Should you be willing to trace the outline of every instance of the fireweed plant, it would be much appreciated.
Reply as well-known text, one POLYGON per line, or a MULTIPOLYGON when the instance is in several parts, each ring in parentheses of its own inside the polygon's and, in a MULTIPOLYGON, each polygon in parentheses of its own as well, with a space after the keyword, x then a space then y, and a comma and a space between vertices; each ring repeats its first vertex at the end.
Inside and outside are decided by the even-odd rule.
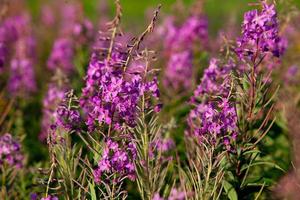
MULTIPOLYGON (((81 4, 58 4, 62 12, 56 17, 51 6, 44 7, 41 19, 44 27, 58 28, 43 64, 50 77, 39 86, 38 78, 36 45, 39 45, 28 13, 15 15, 0 8, 0 74, 1 78, 0 107, 0 199, 56 200, 61 199, 131 199, 154 200, 260 199, 267 198, 277 179, 266 175, 264 171, 273 170, 281 174, 285 171, 270 158, 270 153, 264 152, 264 148, 276 123, 276 95, 279 88, 273 81, 272 71, 278 69, 288 44, 280 32, 275 4, 264 1, 251 5, 257 8, 245 13, 239 39, 227 38, 219 54, 209 58, 208 67, 203 70, 199 60, 214 54, 209 47, 208 21, 202 12, 192 12, 183 20, 172 17, 168 18, 157 28, 160 5, 155 11, 149 24, 141 34, 132 38, 121 29, 122 9, 119 0, 115 0, 115 15, 111 22, 102 25, 99 33, 95 34, 93 25, 83 14, 81 4), (32 119, 25 119, 33 114, 26 113, 26 102, 41 88, 45 88, 42 93, 39 137, 41 145, 48 146, 48 162, 30 164, 26 149, 25 134, 24 126, 32 119), (151 46, 153 30, 155 37, 161 37, 162 51, 155 52, 147 46, 151 46), (181 106, 185 108, 185 113, 178 117, 180 111, 173 112, 181 106), (203 74, 195 88, 196 76, 203 74), (165 101, 174 94, 174 101, 165 101), (158 68, 163 63, 162 70, 158 68), (181 136, 175 135, 181 131, 181 136)), ((290 85, 296 82, 291 78, 298 70, 294 65, 286 72, 286 78, 290 85)))
POLYGON ((247 196, 251 197, 248 191, 257 191, 259 196, 263 190, 269 183, 263 179, 254 180, 255 174, 252 168, 261 165, 270 165, 280 169, 280 167, 261 158, 261 153, 258 146, 263 140, 275 121, 273 114, 274 108, 274 100, 278 87, 272 85, 270 77, 271 73, 269 70, 265 70, 267 63, 266 59, 275 59, 280 58, 283 54, 285 49, 280 36, 276 10, 274 4, 267 4, 264 0, 261 4, 261 10, 253 10, 245 13, 242 28, 242 36, 237 42, 237 47, 235 51, 240 61, 239 65, 246 65, 243 69, 246 73, 237 80, 238 85, 236 90, 238 123, 239 130, 241 133, 238 137, 236 143, 237 151, 235 159, 231 163, 234 167, 235 172, 231 171, 235 180, 232 182, 237 192, 240 197, 247 196))
POLYGON ((245 198, 258 198, 268 184, 266 180, 257 177, 255 170, 263 170, 265 165, 281 168, 275 164, 262 159, 259 146, 272 126, 275 120, 272 114, 274 107, 273 101, 275 94, 270 77, 270 72, 266 73, 262 66, 266 58, 271 59, 280 57, 284 51, 278 31, 278 24, 275 6, 264 1, 261 4, 261 10, 253 10, 245 13, 242 28, 242 34, 233 50, 234 54, 224 59, 223 63, 216 59, 212 59, 209 66, 205 71, 202 79, 191 100, 195 107, 191 112, 188 118, 189 128, 186 133, 188 147, 194 146, 188 158, 189 165, 188 170, 181 169, 188 182, 184 183, 186 193, 193 190, 195 199, 219 199, 226 193, 230 199, 245 198))
POLYGON ((162 156, 162 152, 168 151, 173 142, 166 142, 161 136, 161 131, 156 118, 152 116, 154 112, 159 112, 161 105, 155 102, 160 98, 157 83, 155 76, 156 71, 150 64, 154 56, 153 52, 146 49, 141 50, 141 43, 147 34, 153 31, 158 12, 156 11, 150 24, 140 36, 127 44, 122 40, 119 26, 122 13, 119 1, 116 1, 116 16, 108 25, 107 30, 100 32, 99 41, 91 57, 86 78, 86 84, 82 91, 81 97, 77 100, 73 93, 67 93, 63 102, 57 109, 57 118, 55 123, 50 126, 48 141, 51 158, 51 165, 48 180, 44 182, 46 188, 45 197, 62 195, 67 199, 80 198, 89 196, 94 199, 98 198, 109 199, 126 199, 127 193, 122 186, 127 178, 132 181, 136 180, 142 199, 152 199, 154 195, 162 186, 168 163, 171 159, 162 156), (94 153, 91 161, 82 155, 82 147, 73 146, 69 133, 77 134, 90 151, 94 153), (82 117, 78 110, 80 105, 82 109, 82 117), (53 185, 58 185, 55 190, 53 185), (81 125, 86 125, 84 129, 81 125))

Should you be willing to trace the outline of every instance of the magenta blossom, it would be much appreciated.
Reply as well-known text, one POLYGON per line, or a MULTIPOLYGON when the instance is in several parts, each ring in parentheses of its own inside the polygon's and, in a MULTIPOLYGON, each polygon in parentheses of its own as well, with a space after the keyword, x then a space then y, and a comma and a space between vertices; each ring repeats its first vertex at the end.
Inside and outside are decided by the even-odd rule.
POLYGON ((23 161, 24 157, 22 153, 21 152, 21 147, 20 143, 12 138, 11 134, 7 133, 1 136, 0 137, 0 167, 1 167, 6 164, 10 166, 11 167, 21 168, 23 165, 23 161))

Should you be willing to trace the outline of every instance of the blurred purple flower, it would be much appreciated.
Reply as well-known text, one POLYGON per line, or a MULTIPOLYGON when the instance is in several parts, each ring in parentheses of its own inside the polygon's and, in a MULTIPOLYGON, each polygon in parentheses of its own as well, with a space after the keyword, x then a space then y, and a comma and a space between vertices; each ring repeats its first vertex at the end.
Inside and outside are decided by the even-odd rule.
POLYGON ((52 27, 55 23, 55 17, 54 12, 50 6, 46 5, 44 5, 41 10, 41 19, 43 23, 44 24, 49 27, 52 27))
POLYGON ((21 147, 20 143, 12 138, 11 134, 7 133, 1 136, 0 137, 0 166, 1 168, 4 164, 8 164, 11 167, 21 168, 23 165, 23 159, 24 157, 22 153, 21 152, 21 147))
POLYGON ((156 139, 151 145, 150 143, 150 149, 151 147, 153 151, 157 151, 158 150, 162 152, 163 153, 167 152, 175 148, 175 144, 173 139, 171 138, 160 138, 156 139))
POLYGON ((164 198, 160 197, 159 193, 155 193, 152 199, 153 200, 164 200, 164 198))
POLYGON ((207 19, 203 16, 191 16, 180 26, 176 26, 173 18, 167 18, 163 25, 158 29, 159 34, 164 37, 164 47, 167 51, 171 51, 184 50, 191 49, 192 45, 197 41, 200 41, 204 47, 207 43, 208 37, 208 23, 207 19))
POLYGON ((164 82, 163 82, 166 87, 170 87, 173 88, 178 91, 180 89, 186 89, 184 90, 191 88, 191 80, 193 72, 193 60, 192 53, 188 51, 183 51, 183 52, 171 54, 169 59, 168 62, 167 67, 165 71, 164 78, 164 82))
POLYGON ((49 195, 46 197, 41 198, 41 200, 58 200, 58 197, 49 195))
POLYGON ((177 190, 179 189, 173 188, 172 189, 168 198, 168 200, 185 200, 185 192, 181 191, 177 190))
POLYGON ((74 66, 73 67, 74 52, 74 48, 73 43, 70 39, 66 38, 58 38, 54 43, 54 45, 47 63, 48 68, 54 71, 55 69, 60 68, 64 71, 67 72, 69 72, 73 70, 74 66))
POLYGON ((55 84, 49 84, 47 92, 43 100, 43 116, 41 126, 41 134, 40 132, 39 139, 44 142, 48 135, 49 131, 51 125, 55 123, 58 117, 56 110, 59 105, 64 97, 66 90, 65 88, 59 87, 55 84))
POLYGON ((28 93, 36 91, 36 85, 34 75, 33 64, 31 60, 29 59, 14 58, 11 60, 10 67, 10 71, 9 86, 9 90, 13 95, 17 95, 21 94, 28 95, 27 93, 28 93))
POLYGON ((87 44, 94 39, 94 27, 92 23, 92 22, 87 19, 84 19, 82 22, 74 24, 73 31, 73 35, 76 41, 74 42, 81 44, 87 44))
POLYGON ((160 193, 155 193, 153 198, 151 199, 154 200, 184 200, 186 199, 185 192, 183 191, 179 191, 178 189, 174 188, 172 188, 168 198, 165 199, 158 194, 160 193))
POLYGON ((296 65, 292 65, 294 66, 289 67, 287 73, 286 72, 287 77, 292 77, 296 76, 299 70, 299 67, 296 65))
POLYGON ((288 83, 297 83, 297 76, 299 73, 299 67, 297 65, 293 65, 289 67, 284 77, 285 82, 288 83))
POLYGON ((159 29, 159 33, 164 39, 164 50, 168 60, 167 67, 164 74, 164 82, 165 87, 170 87, 176 91, 186 91, 190 89, 192 84, 193 64, 193 47, 197 42, 197 41, 202 43, 202 46, 206 47, 208 42, 208 26, 207 19, 202 16, 191 16, 180 26, 176 26, 173 19, 169 18, 165 21, 164 26, 159 29))
POLYGON ((38 200, 38 196, 37 193, 31 193, 30 196, 30 200, 38 200))
POLYGON ((35 76, 34 69, 34 65, 36 57, 36 51, 35 53, 36 45, 35 39, 33 36, 33 32, 31 28, 30 19, 29 15, 25 14, 14 16, 6 19, 1 23, 0 28, 0 70, 3 70, 4 63, 10 64, 9 75, 10 75, 9 80, 8 87, 13 96, 26 95, 36 90, 35 76))

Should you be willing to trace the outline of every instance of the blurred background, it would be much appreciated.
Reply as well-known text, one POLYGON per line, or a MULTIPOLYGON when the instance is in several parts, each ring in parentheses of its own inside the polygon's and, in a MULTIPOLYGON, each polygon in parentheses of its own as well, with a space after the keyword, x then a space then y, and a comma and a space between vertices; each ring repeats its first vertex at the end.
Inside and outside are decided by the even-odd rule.
MULTIPOLYGON (((248 4, 256 1, 246 0, 207 0, 204 7, 205 12, 209 18, 209 27, 212 34, 216 34, 216 30, 222 26, 223 19, 230 17, 234 18, 237 17, 241 21, 244 11, 249 10, 248 4)), ((145 19, 146 13, 149 9, 154 8, 161 3, 163 12, 171 12, 174 4, 179 1, 173 0, 139 0, 141 1, 133 0, 120 0, 123 8, 123 23, 129 26, 138 26, 139 23, 145 19)), ((84 10, 86 15, 95 21, 99 15, 98 10, 99 5, 109 5, 108 9, 112 12, 109 13, 112 14, 114 9, 113 4, 113 0, 81 0, 84 6, 84 10)), ((31 11, 36 18, 40 12, 41 5, 46 2, 43 0, 26 0, 27 4, 31 11)), ((195 1, 191 0, 182 0, 182 2, 187 5, 191 5, 195 1)), ((290 2, 300 7, 300 0, 291 0, 290 2)), ((63 0, 62 2, 67 3, 72 1, 63 0)))

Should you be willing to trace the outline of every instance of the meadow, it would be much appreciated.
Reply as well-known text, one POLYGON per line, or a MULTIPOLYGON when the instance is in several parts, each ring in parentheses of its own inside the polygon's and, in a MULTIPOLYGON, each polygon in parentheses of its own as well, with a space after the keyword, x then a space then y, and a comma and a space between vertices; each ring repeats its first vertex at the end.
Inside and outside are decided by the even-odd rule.
POLYGON ((278 199, 297 200, 300 193, 299 179, 300 159, 298 154, 300 143, 300 39, 300 0, 266 0, 256 1, 225 0, 150 0, 145 1, 123 0, 0 0, 0 199, 63 200, 83 199, 176 200, 240 200, 278 199))

